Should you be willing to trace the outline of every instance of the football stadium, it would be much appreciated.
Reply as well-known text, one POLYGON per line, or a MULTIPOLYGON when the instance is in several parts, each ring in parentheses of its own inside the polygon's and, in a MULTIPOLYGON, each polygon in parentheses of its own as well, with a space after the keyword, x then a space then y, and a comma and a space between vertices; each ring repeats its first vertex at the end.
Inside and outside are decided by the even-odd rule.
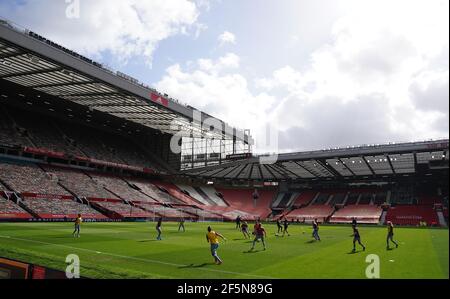
POLYGON ((394 279, 449 279, 448 197, 449 193, 449 139, 408 142, 390 142, 275 154, 254 153, 254 140, 249 130, 240 129, 154 89, 119 71, 114 71, 29 29, 22 29, 4 19, 0 26, 0 278, 68 278, 67 269, 75 260, 79 270, 71 273, 77 277, 92 279, 357 279, 375 278, 394 279))

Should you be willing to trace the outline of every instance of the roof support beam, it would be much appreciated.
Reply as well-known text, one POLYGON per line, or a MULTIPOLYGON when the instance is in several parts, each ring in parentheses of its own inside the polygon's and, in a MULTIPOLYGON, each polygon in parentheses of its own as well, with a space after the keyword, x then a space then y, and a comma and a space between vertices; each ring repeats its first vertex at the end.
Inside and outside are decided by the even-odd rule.
POLYGON ((28 87, 36 89, 39 88, 49 88, 56 87, 75 86, 79 86, 97 83, 94 81, 85 81, 81 82, 69 82, 50 84, 43 84, 30 86, 28 87))
MULTIPOLYGON (((70 93, 65 95, 65 98, 70 99, 73 97, 86 97, 105 96, 109 96, 116 95, 120 96, 121 94, 122 93, 115 91, 117 92, 102 92, 90 93, 86 93, 70 94, 70 93)), ((88 98, 84 100, 92 100, 88 98)))
POLYGON ((279 165, 280 164, 273 164, 273 166, 277 169, 281 169, 286 172, 290 173, 296 177, 296 178, 301 179, 302 177, 286 168, 285 168, 283 164, 279 165))
POLYGON ((290 178, 285 172, 281 171, 276 167, 275 168, 276 164, 267 164, 267 167, 269 171, 274 174, 276 172, 282 176, 282 177, 286 179, 290 179, 290 178), (272 171, 269 170, 270 168, 272 171))
POLYGON ((336 159, 345 166, 344 167, 353 175, 351 176, 356 176, 354 172, 345 164, 347 163, 344 163, 340 158, 336 159))
POLYGON ((334 176, 337 177, 344 177, 341 174, 332 167, 327 167, 327 163, 328 164, 325 160, 321 159, 316 159, 317 162, 329 172, 334 176))
POLYGON ((396 174, 395 170, 392 164, 391 159, 387 153, 386 155, 388 163, 389 164, 392 171, 394 175, 396 174))
POLYGON ((4 55, 0 55, 0 59, 4 59, 11 58, 19 56, 26 54, 22 52, 12 52, 14 53, 9 53, 4 55))
POLYGON ((373 169, 370 165, 366 159, 366 158, 367 157, 363 156, 361 157, 360 157, 365 163, 367 167, 368 167, 374 177, 376 175, 373 169))
POLYGON ((252 164, 254 163, 250 164, 250 171, 248 176, 248 180, 250 180, 252 175, 253 171, 254 164, 252 164))
POLYGON ((317 176, 306 168, 298 163, 297 161, 293 161, 297 166, 298 164, 298 167, 304 170, 309 173, 315 178, 317 178, 317 176))
POLYGON ((7 79, 11 78, 27 76, 39 74, 45 74, 60 71, 64 69, 60 67, 56 67, 58 68, 54 68, 43 70, 37 70, 22 72, 11 74, 0 76, 0 79, 7 79))

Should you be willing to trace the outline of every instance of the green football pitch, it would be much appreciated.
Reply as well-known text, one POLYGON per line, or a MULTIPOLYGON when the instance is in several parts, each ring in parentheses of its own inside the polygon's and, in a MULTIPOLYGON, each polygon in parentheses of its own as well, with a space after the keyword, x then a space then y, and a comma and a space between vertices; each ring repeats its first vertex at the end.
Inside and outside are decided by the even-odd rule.
POLYGON ((449 234, 447 229, 413 228, 395 228, 395 238, 400 244, 398 249, 387 250, 385 240, 387 231, 385 227, 360 226, 362 241, 368 248, 363 252, 358 245, 356 253, 352 253, 352 229, 348 226, 321 226, 320 233, 322 242, 312 242, 310 226, 290 225, 290 236, 280 237, 275 236, 275 224, 265 224, 268 233, 267 250, 263 251, 261 243, 257 243, 256 248, 253 252, 248 252, 252 244, 234 227, 234 223, 186 223, 186 232, 177 232, 177 223, 163 223, 163 240, 156 241, 155 222, 124 222, 122 223, 83 223, 80 238, 71 237, 73 227, 72 223, 0 223, 0 256, 28 262, 56 269, 64 270, 67 266, 65 261, 68 254, 79 255, 81 276, 92 278, 198 278, 202 279, 221 278, 267 279, 274 278, 366 278, 367 256, 373 253, 379 257, 381 278, 449 278, 449 234), (221 243, 218 253, 225 263, 221 265, 214 265, 205 236, 207 225, 226 236, 227 241, 221 243))

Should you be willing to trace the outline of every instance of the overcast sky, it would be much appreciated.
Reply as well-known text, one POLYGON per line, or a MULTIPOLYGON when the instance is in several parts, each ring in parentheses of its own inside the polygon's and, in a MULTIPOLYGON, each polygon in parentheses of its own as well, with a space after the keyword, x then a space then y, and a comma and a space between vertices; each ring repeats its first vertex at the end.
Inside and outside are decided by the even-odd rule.
MULTIPOLYGON (((267 124, 279 130, 278 151, 304 150, 371 143, 409 141, 442 138, 449 136, 449 1, 379 0, 199 0, 79 0, 80 7, 79 16, 67 15, 67 8, 74 0, 0 0, 0 16, 31 29, 65 46, 130 75, 180 100, 238 127, 250 129, 258 142, 267 124)), ((266 150, 264 144, 259 143, 257 149, 266 150)))

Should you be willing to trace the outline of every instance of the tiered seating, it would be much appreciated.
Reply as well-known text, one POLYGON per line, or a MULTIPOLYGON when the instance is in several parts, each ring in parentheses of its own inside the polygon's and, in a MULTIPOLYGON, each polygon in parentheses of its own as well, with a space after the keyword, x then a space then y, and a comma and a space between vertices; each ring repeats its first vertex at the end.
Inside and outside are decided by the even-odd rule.
POLYGON ((390 202, 395 204, 399 204, 404 205, 413 204, 413 200, 414 198, 412 192, 409 190, 397 190, 396 192, 392 192, 391 194, 391 198, 390 202))
POLYGON ((73 147, 68 145, 64 140, 63 135, 58 131, 54 125, 50 123, 45 119, 41 119, 40 118, 38 122, 32 114, 24 112, 19 113, 15 113, 14 118, 18 125, 26 130, 29 137, 32 141, 35 146, 39 148, 43 148, 57 152, 64 152, 78 156, 83 155, 80 151, 73 147))
POLYGON ((58 177, 60 183, 80 197, 93 198, 117 198, 117 197, 103 188, 103 187, 93 180, 87 175, 81 171, 73 169, 54 167, 47 166, 43 166, 46 171, 53 174, 58 177))
POLYGON ((148 196, 136 190, 129 186, 127 182, 120 178, 116 177, 109 176, 103 175, 92 175, 92 179, 99 185, 105 188, 118 196, 123 199, 130 201, 146 201, 148 196))
POLYGON ((127 204, 120 202, 98 201, 92 201, 91 204, 100 206, 101 207, 107 210, 112 211, 118 214, 122 217, 127 218, 146 217, 155 217, 155 214, 141 209, 138 207, 133 206, 129 204, 127 204))
POLYGON ((170 183, 158 181, 159 182, 153 182, 158 186, 163 188, 168 192, 172 199, 175 199, 180 202, 191 205, 197 205, 202 204, 190 196, 184 193, 175 185, 170 183))
POLYGON ((429 225, 434 225, 439 223, 437 215, 435 210, 430 206, 404 205, 398 205, 389 209, 386 216, 386 221, 391 221, 395 224, 400 225, 419 225, 420 222, 425 222, 429 225))
POLYGON ((439 196, 435 196, 420 195, 417 199, 417 204, 422 205, 427 205, 442 204, 442 200, 439 196))
POLYGON ((332 206, 336 205, 337 204, 343 204, 344 201, 346 196, 346 193, 344 193, 340 192, 333 195, 333 196, 328 204, 332 206))
POLYGON ((328 205, 309 205, 309 206, 291 211, 286 216, 287 219, 291 220, 295 220, 299 219, 300 221, 305 220, 305 222, 310 222, 314 220, 317 217, 318 221, 323 222, 333 213, 334 209, 332 206, 328 205))
POLYGON ((371 202, 373 198, 373 194, 371 193, 365 193, 361 194, 361 195, 360 199, 358 203, 359 205, 363 205, 370 204, 370 202, 371 202))
POLYGON ((62 199, 40 198, 25 198, 22 203, 31 210, 42 218, 75 218, 78 213, 82 214, 83 218, 105 218, 103 215, 94 209, 87 205, 79 203, 73 200, 69 199, 62 199))
POLYGON ((201 186, 203 187, 198 187, 197 190, 201 192, 211 200, 213 201, 215 205, 220 206, 227 206, 227 205, 223 200, 223 199, 219 197, 216 191, 216 189, 210 186, 201 186))
POLYGON ((5 110, 3 110, 0 104, 0 143, 4 144, 15 145, 19 145, 30 146, 31 144, 27 138, 17 130, 14 124, 7 115, 5 110))
POLYGON ((89 157, 100 160, 136 166, 143 166, 152 167, 152 163, 147 159, 145 158, 145 154, 134 146, 127 146, 130 142, 119 136, 114 136, 105 132, 93 131, 89 129, 80 130, 80 128, 67 124, 60 124, 60 126, 66 135, 76 141, 78 148, 89 157))
POLYGON ((5 191, 9 189, 0 182, 0 191, 5 191))
POLYGON ((0 163, 0 178, 16 191, 19 192, 26 192, 42 194, 67 195, 71 195, 59 185, 58 186, 57 178, 51 176, 43 171, 37 166, 33 164, 14 164, 0 163))
POLYGON ((348 205, 343 208, 336 211, 332 216, 330 220, 331 223, 351 223, 353 218, 356 218, 359 224, 360 223, 374 224, 378 223, 382 213, 382 209, 378 206, 366 204, 360 204, 356 205, 348 205))
MULTIPOLYGON (((230 206, 228 211, 235 210, 244 212, 250 215, 254 215, 258 217, 265 218, 271 213, 270 205, 275 195, 275 191, 269 190, 258 190, 259 197, 255 202, 253 198, 254 189, 231 189, 219 188, 216 190, 221 193, 224 199, 230 206)), ((210 209, 210 207, 205 207, 205 209, 210 209)))
POLYGON ((347 199, 347 200, 346 204, 348 205, 352 205, 356 204, 360 195, 359 193, 352 193, 354 192, 350 193, 347 199))
POLYGON ((380 205, 386 203, 386 199, 387 195, 386 192, 379 192, 375 194, 374 203, 376 205, 380 205))
POLYGON ((200 194, 198 192, 194 187, 188 185, 182 184, 177 184, 177 187, 181 190, 187 193, 191 197, 195 199, 197 201, 204 205, 215 205, 215 203, 211 200, 209 198, 205 198, 200 194))
POLYGON ((166 187, 170 188, 165 184, 159 181, 153 181, 147 185, 152 188, 155 194, 155 198, 159 201, 165 203, 180 204, 184 204, 186 203, 182 201, 168 193, 170 191, 164 187, 166 187), (162 191, 160 188, 161 188, 167 191, 167 192, 162 191))
POLYGON ((291 203, 298 195, 298 193, 286 192, 280 192, 277 196, 273 203, 272 208, 277 209, 284 209, 288 207, 289 203, 291 203))
POLYGON ((314 200, 313 205, 324 205, 328 200, 330 196, 330 193, 325 192, 321 192, 317 197, 315 201, 314 200))
POLYGON ((33 217, 29 214, 19 206, 11 201, 0 197, 0 219, 26 219, 31 218, 33 217))
POLYGON ((293 205, 297 207, 299 207, 307 205, 313 200, 317 193, 316 191, 304 191, 300 193, 300 194, 296 199, 293 205))
POLYGON ((160 197, 159 193, 159 189, 155 186, 149 183, 148 181, 136 179, 127 179, 129 183, 135 186, 140 189, 140 191, 144 193, 146 196, 141 198, 140 201, 144 202, 155 203, 159 203, 160 197))
POLYGON ((184 212, 182 210, 162 205, 158 204, 141 203, 137 205, 139 206, 145 209, 145 210, 157 215, 157 216, 161 216, 167 218, 182 218, 180 217, 188 218, 192 218, 196 216, 194 216, 184 212))
POLYGON ((221 219, 222 217, 220 215, 213 213, 209 211, 203 210, 199 208, 190 206, 174 206, 178 209, 195 216, 196 217, 200 218, 215 219, 221 219))

